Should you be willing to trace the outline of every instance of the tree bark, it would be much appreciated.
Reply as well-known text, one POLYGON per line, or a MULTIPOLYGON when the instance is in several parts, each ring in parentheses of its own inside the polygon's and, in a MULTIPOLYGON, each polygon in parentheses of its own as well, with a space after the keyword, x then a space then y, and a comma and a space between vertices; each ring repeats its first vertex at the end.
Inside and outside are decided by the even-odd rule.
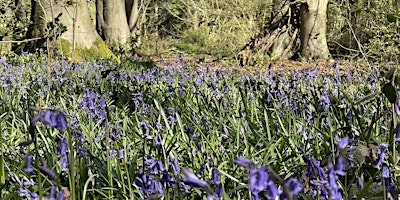
POLYGON ((300 25, 301 55, 304 60, 310 60, 317 59, 326 60, 330 58, 330 54, 328 49, 326 37, 326 28, 327 12, 327 8, 328 0, 308 0, 301 4, 300 11, 301 25, 300 25))
POLYGON ((44 47, 43 44, 47 41, 51 41, 60 37, 68 41, 81 48, 90 48, 99 37, 91 21, 88 6, 86 0, 77 1, 78 5, 72 5, 68 4, 67 0, 31 0, 31 19, 33 23, 28 32, 28 38, 43 38, 33 43, 33 49, 40 47, 44 47), (65 25, 66 30, 63 30, 65 25))
POLYGON ((287 18, 289 14, 290 15, 289 11, 290 7, 288 1, 277 0, 273 0, 273 10, 276 12, 273 12, 271 18, 273 19, 271 23, 275 30, 279 29, 280 30, 276 32, 276 39, 275 39, 271 48, 271 56, 270 56, 272 60, 284 60, 289 58, 289 56, 284 54, 285 50, 291 47, 289 47, 290 39, 290 33, 292 30, 292 26, 288 20, 284 18, 287 18))
POLYGON ((137 21, 139 16, 139 0, 126 0, 126 10, 127 16, 129 20, 129 27, 131 34, 133 33, 136 26, 137 21))
POLYGON ((97 6, 102 4, 102 11, 101 7, 97 7, 97 12, 102 12, 103 14, 104 23, 101 26, 102 38, 105 39, 106 43, 111 44, 109 45, 123 46, 129 41, 130 37, 130 29, 126 12, 125 1, 123 0, 96 0, 98 1, 102 1, 102 3, 97 2, 97 6))
POLYGON ((26 11, 27 7, 27 3, 26 0, 15 0, 16 12, 16 16, 18 20, 19 20, 23 19, 27 17, 27 13, 26 11))

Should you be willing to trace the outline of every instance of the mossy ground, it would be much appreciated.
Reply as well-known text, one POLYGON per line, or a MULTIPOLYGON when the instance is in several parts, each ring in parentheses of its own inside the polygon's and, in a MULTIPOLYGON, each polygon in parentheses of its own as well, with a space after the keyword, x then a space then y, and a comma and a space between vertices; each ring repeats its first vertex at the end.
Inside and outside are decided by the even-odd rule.
POLYGON ((104 41, 102 41, 100 37, 96 40, 91 48, 75 48, 73 55, 72 54, 72 43, 64 39, 60 38, 56 43, 56 45, 57 53, 62 55, 64 57, 69 58, 73 61, 84 61, 95 60, 105 58, 115 58, 115 56, 112 51, 108 48, 104 41))

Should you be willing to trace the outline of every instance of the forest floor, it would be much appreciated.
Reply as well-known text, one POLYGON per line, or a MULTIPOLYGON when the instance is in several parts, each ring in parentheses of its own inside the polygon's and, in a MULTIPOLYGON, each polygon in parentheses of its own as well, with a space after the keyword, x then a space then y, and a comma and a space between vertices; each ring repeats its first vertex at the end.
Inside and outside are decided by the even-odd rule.
POLYGON ((201 66, 213 69, 231 70, 235 70, 252 73, 262 73, 271 70, 276 73, 291 74, 297 72, 295 71, 302 72, 313 70, 318 71, 318 74, 334 74, 337 68, 340 75, 342 75, 350 73, 354 75, 368 76, 374 68, 377 69, 383 70, 393 67, 400 67, 398 64, 388 63, 378 63, 356 62, 341 60, 336 60, 336 69, 335 66, 335 62, 323 61, 319 61, 305 62, 286 60, 288 61, 267 61, 263 62, 250 66, 240 66, 232 62, 202 62, 195 58, 189 58, 185 57, 183 63, 181 59, 173 58, 161 58, 153 59, 157 64, 157 66, 163 67, 168 66, 175 65, 175 67, 181 67, 185 68, 190 67, 199 67, 201 66))

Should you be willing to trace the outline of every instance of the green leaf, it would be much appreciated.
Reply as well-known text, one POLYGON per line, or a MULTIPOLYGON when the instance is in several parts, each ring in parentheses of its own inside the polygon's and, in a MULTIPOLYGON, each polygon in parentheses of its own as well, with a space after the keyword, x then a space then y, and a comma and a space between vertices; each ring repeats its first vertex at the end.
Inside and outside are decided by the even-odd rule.
POLYGON ((394 67, 393 67, 385 73, 384 76, 387 80, 391 81, 393 78, 396 68, 394 67))
POLYGON ((370 152, 369 148, 366 146, 362 144, 358 144, 360 145, 357 145, 355 150, 350 153, 354 156, 354 163, 357 167, 358 166, 362 165, 365 161, 366 157, 369 156, 370 152))
POLYGON ((377 95, 378 97, 379 92, 375 92, 375 93, 370 94, 362 98, 355 103, 355 105, 358 105, 365 102, 370 102, 368 101, 373 100, 377 95))
POLYGON ((400 73, 396 74, 394 82, 396 86, 400 86, 400 73))
POLYGON ((395 15, 396 14, 387 14, 386 17, 389 23, 390 22, 391 23, 396 22, 396 20, 400 19, 400 17, 395 15))
POLYGON ((393 104, 394 103, 396 102, 397 96, 396 90, 392 84, 390 83, 386 83, 381 89, 384 94, 389 101, 389 102, 393 104))

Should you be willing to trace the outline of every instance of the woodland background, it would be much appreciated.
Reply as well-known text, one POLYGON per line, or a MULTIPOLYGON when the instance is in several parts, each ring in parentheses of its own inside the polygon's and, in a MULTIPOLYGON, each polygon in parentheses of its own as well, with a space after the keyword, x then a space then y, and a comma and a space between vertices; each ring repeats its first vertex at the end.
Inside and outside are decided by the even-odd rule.
POLYGON ((0 5, 0 54, 34 52, 40 49, 49 52, 49 56, 62 57, 75 61, 110 57, 119 58, 132 55, 174 57, 178 55, 193 57, 201 61, 226 61, 243 65, 255 65, 263 61, 291 59, 295 60, 336 59, 352 61, 364 61, 380 63, 399 63, 400 45, 400 13, 399 2, 395 0, 323 0, 327 3, 326 22, 326 42, 330 53, 329 57, 303 57, 300 51, 301 39, 299 32, 301 6, 321 1, 315 0, 302 1, 296 0, 251 0, 247 1, 239 0, 140 0, 115 1, 111 0, 68 1, 62 0, 1 0, 0 5), (277 43, 286 42, 281 52, 276 53, 277 43), (283 39, 279 36, 283 32, 289 34, 283 39))

